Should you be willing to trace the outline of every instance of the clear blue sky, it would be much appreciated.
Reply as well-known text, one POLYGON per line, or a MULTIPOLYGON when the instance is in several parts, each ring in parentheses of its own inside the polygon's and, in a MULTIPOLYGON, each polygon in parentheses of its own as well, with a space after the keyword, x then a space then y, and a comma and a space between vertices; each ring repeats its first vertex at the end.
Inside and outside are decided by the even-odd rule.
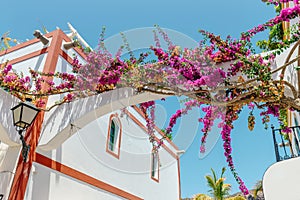
MULTIPOLYGON (((95 1, 89 0, 81 1, 77 0, 69 1, 54 0, 50 1, 43 1, 31 0, 23 1, 11 0, 1 2, 0 33, 11 31, 11 37, 22 40, 33 38, 32 34, 35 29, 42 29, 43 24, 50 32, 58 27, 68 31, 67 22, 71 22, 91 46, 96 46, 102 25, 105 25, 107 29, 106 33, 107 37, 135 28, 151 27, 155 24, 181 32, 198 41, 201 38, 197 31, 203 29, 225 36, 229 34, 237 38, 240 32, 248 30, 254 26, 264 22, 275 15, 272 6, 267 6, 259 0, 233 0, 229 1, 213 0, 206 1, 192 0, 181 1, 173 0, 156 0, 148 1, 126 0, 95 1)), ((233 133, 233 155, 237 170, 250 189, 257 180, 261 179, 266 168, 275 161, 270 130, 265 131, 258 121, 257 126, 253 132, 248 132, 246 111, 236 123, 233 133)), ((186 152, 181 158, 182 197, 187 197, 197 193, 206 193, 208 189, 205 180, 204 176, 209 173, 211 167, 219 172, 226 164, 220 139, 211 152, 204 158, 200 160, 198 154, 201 135, 198 133, 186 152)), ((177 99, 172 99, 167 105, 164 101, 161 106, 167 109, 167 115, 171 115, 170 110, 176 107, 177 99)), ((237 186, 228 169, 226 173, 227 181, 233 185, 233 192, 238 191, 237 186)))

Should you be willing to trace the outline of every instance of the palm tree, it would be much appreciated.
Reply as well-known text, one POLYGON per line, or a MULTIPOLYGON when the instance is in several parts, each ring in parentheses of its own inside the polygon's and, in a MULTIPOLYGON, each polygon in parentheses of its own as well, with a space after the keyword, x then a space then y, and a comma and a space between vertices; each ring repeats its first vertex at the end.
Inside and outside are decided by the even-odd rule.
POLYGON ((223 177, 224 173, 226 169, 224 166, 222 169, 221 177, 217 179, 217 177, 215 171, 212 169, 211 168, 212 174, 214 176, 209 175, 205 176, 207 180, 208 185, 211 189, 209 191, 215 200, 224 200, 225 196, 229 195, 229 192, 231 188, 231 185, 229 184, 224 183, 225 179, 225 177, 223 177))
MULTIPOLYGON (((205 194, 198 194, 194 195, 194 196, 192 200, 213 200, 211 197, 205 194)), ((235 197, 231 197, 224 199, 227 200, 245 200, 247 199, 241 196, 233 196, 235 197)))
POLYGON ((226 198, 226 200, 246 200, 244 197, 240 196, 236 196, 234 197, 226 198))
POLYGON ((212 200, 212 198, 205 194, 196 194, 193 198, 193 200, 212 200))
POLYGON ((257 182, 254 188, 253 195, 254 199, 257 199, 259 192, 263 192, 263 188, 262 181, 261 180, 257 182))

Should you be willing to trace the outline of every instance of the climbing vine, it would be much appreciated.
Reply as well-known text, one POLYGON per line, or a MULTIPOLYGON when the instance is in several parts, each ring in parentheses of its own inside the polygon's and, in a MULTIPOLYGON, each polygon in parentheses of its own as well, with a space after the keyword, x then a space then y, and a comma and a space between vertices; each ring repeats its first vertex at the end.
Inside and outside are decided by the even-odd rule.
MULTIPOLYGON (((231 139, 231 132, 234 128, 233 122, 239 119, 239 114, 244 107, 248 106, 250 110, 248 121, 248 130, 253 130, 255 123, 253 112, 255 108, 261 110, 262 123, 267 127, 271 115, 277 118, 280 122, 284 135, 290 131, 287 125, 287 109, 300 110, 298 92, 292 84, 284 80, 286 69, 292 63, 298 60, 298 57, 275 69, 272 67, 276 57, 292 44, 299 40, 300 33, 298 28, 293 28, 285 34, 290 34, 289 39, 282 41, 283 34, 281 27, 283 22, 296 18, 300 13, 300 8, 297 1, 293 1, 294 7, 277 10, 277 16, 270 20, 241 34, 240 38, 234 39, 229 36, 225 39, 203 30, 198 31, 204 36, 204 40, 200 42, 198 47, 191 49, 177 46, 169 39, 167 34, 158 25, 154 32, 155 46, 149 47, 149 52, 143 53, 136 57, 132 53, 125 37, 123 36, 124 44, 114 56, 104 46, 104 29, 101 35, 99 46, 95 51, 87 52, 87 60, 83 64, 75 57, 72 64, 73 68, 72 73, 43 73, 30 69, 28 77, 18 72, 7 62, 1 65, 0 76, 0 87, 23 101, 29 96, 37 107, 47 111, 61 104, 123 87, 130 87, 135 89, 136 93, 149 92, 168 95, 183 95, 188 98, 183 109, 178 110, 171 117, 168 125, 164 130, 165 135, 158 141, 154 139, 155 121, 154 111, 156 102, 145 102, 140 105, 141 110, 145 113, 149 138, 153 146, 153 151, 157 151, 162 144, 164 139, 171 136, 173 128, 179 118, 187 114, 194 107, 200 107, 205 116, 197 120, 203 124, 200 152, 205 152, 206 139, 216 119, 222 119, 218 125, 221 129, 220 133, 222 137, 225 157, 230 168, 244 195, 248 194, 247 188, 235 169, 232 156, 231 139), (254 54, 251 39, 254 35, 267 29, 271 30, 269 39, 257 44, 264 50, 275 50, 266 54, 254 54), (59 95, 64 96, 53 105, 46 107, 46 96, 59 95), (163 49, 158 38, 159 33, 168 45, 168 49, 163 49), (124 49, 130 52, 130 59, 123 59, 121 55, 124 49), (284 92, 286 88, 292 91, 293 96, 286 96, 284 92), (61 80, 54 83, 53 78, 61 80), (150 55, 156 59, 149 59, 150 55)), ((267 3, 278 6, 282 3, 291 1, 285 0, 275 1, 271 0, 267 3)))

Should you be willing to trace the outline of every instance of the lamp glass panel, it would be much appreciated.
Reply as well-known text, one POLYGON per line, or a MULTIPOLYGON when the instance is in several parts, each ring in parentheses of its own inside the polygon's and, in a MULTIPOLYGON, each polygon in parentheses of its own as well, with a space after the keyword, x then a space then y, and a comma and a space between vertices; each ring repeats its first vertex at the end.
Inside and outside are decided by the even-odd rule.
POLYGON ((16 107, 13 111, 13 121, 16 126, 17 124, 20 120, 21 115, 20 117, 21 111, 22 106, 20 106, 16 107))
POLYGON ((38 112, 38 110, 36 110, 30 107, 27 107, 25 104, 23 107, 22 119, 21 120, 25 123, 29 125, 30 125, 35 118, 38 112))

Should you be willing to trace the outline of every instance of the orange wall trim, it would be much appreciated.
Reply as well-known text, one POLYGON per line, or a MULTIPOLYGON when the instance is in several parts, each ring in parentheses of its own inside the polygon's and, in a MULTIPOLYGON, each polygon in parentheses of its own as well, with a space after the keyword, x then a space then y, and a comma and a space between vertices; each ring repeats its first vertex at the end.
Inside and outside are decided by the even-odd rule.
POLYGON ((73 63, 73 59, 69 56, 68 55, 66 52, 60 49, 59 55, 63 57, 69 64, 72 64, 73 63))
POLYGON ((17 58, 9 61, 8 64, 12 64, 11 65, 27 60, 40 55, 44 54, 48 52, 48 47, 42 49, 31 53, 17 58))
MULTIPOLYGON (((139 108, 135 105, 131 107, 137 112, 145 119, 145 115, 141 110, 140 108, 139 108)), ((174 149, 179 150, 177 146, 168 138, 165 138, 170 144, 174 149)), ((155 125, 155 130, 162 136, 164 136, 164 133, 156 126, 155 125)))
MULTIPOLYGON (((17 45, 5 50, 1 51, 0 52, 0 56, 13 52, 31 45, 36 43, 39 42, 40 42, 40 40, 35 38, 35 39, 30 40, 23 43, 17 45)), ((45 37, 49 38, 48 39, 52 37, 53 36, 53 32, 45 34, 45 37)))
POLYGON ((35 162, 42 165, 59 172, 65 175, 69 176, 78 180, 96 187, 103 190, 107 191, 111 193, 127 199, 134 200, 142 200, 142 198, 136 196, 118 188, 103 182, 85 174, 69 167, 53 160, 38 153, 36 153, 36 155, 34 159, 35 162))
MULTIPOLYGON (((59 53, 60 57, 61 55, 63 59, 64 58, 68 63, 72 65, 74 59, 69 56, 66 52, 61 49, 59 53)), ((79 55, 84 59, 86 60, 86 56, 81 54, 84 54, 80 52, 82 51, 79 50, 76 50, 76 48, 74 48, 75 50, 78 54, 79 55)))
POLYGON ((27 129, 25 137, 26 143, 30 145, 31 146, 30 151, 27 162, 23 162, 23 158, 21 154, 19 155, 19 159, 17 165, 16 171, 14 177, 10 192, 8 199, 11 200, 23 200, 26 190, 30 172, 31 170, 33 159, 35 152, 37 144, 41 131, 41 127, 43 122, 44 116, 44 112, 40 112, 36 118, 32 126, 31 126, 27 129))
MULTIPOLYGON (((164 144, 162 146, 172 157, 176 158, 177 162, 178 181, 179 197, 178 199, 181 199, 181 184, 180 167, 180 160, 178 155, 177 155, 172 151, 164 144)), ((147 128, 132 114, 126 109, 125 112, 129 117, 130 118, 139 126, 147 132, 147 128)), ((144 113, 136 106, 132 106, 141 116, 145 118, 144 113)), ((170 144, 177 150, 178 150, 177 146, 171 141, 170 140, 170 144)), ((158 141, 158 138, 155 137, 156 141, 158 141)))
MULTIPOLYGON (((39 140, 43 122, 44 118, 44 112, 40 112, 36 119, 31 127, 27 129, 25 136, 26 143, 31 146, 28 161, 24 162, 21 154, 20 154, 15 174, 9 196, 8 200, 23 200, 25 194, 30 173, 34 156, 35 156, 35 151, 39 140)), ((65 35, 61 30, 57 30, 45 35, 48 36, 52 36, 53 38, 49 47, 47 56, 43 70, 44 73, 55 72, 57 61, 58 61, 59 51, 62 44, 62 35, 65 35)), ((44 84, 41 89, 45 90, 48 86, 44 84)), ((50 78, 47 79, 50 80, 50 78)))
POLYGON ((178 181, 179 185, 178 183, 179 187, 178 190, 179 188, 179 199, 181 199, 181 183, 180 168, 180 160, 181 159, 177 158, 177 162, 178 174, 178 181))
MULTIPOLYGON (((286 40, 289 39, 290 39, 290 33, 287 33, 287 32, 290 27, 290 22, 288 21, 284 21, 282 24, 283 29, 284 33, 284 35, 282 39, 286 40)), ((287 3, 281 3, 282 9, 288 8, 290 7, 289 2, 285 2, 287 3)))
MULTIPOLYGON (((23 162, 22 154, 21 156, 20 154, 8 200, 23 200, 25 194, 30 173, 33 162, 36 162, 47 167, 94 186, 122 197, 132 200, 142 200, 142 198, 133 195, 127 192, 103 182, 55 161, 35 152, 40 137, 44 116, 44 112, 41 112, 37 117, 32 126, 27 129, 25 136, 26 141, 31 147, 27 162, 23 162)), ((52 37, 52 40, 49 46, 37 51, 12 60, 9 62, 12 64, 20 62, 45 53, 48 53, 43 70, 44 73, 55 72, 59 55, 65 58, 70 64, 71 60, 69 56, 62 52, 61 48, 63 41, 71 41, 60 29, 44 35, 47 37, 52 37)), ((37 38, 11 48, 0 53, 0 56, 20 49, 40 41, 37 38)), ((127 112, 131 119, 138 125, 146 131, 147 131, 146 127, 136 118, 131 113, 127 112)), ((162 147, 171 155, 178 160, 178 171, 179 169, 179 162, 177 154, 170 150, 167 146, 163 144, 162 147)), ((86 57, 80 48, 75 48, 76 52, 85 59, 86 57)), ((43 90, 47 89, 47 85, 43 85, 43 90)), ((169 141, 172 146, 177 147, 170 141, 169 141)))
MULTIPOLYGON (((125 110, 125 112, 129 117, 130 118, 139 126, 146 132, 147 132, 147 128, 132 114, 127 110, 125 110)), ((179 157, 169 148, 164 144, 162 144, 162 147, 172 156, 176 159, 179 157)), ((158 142, 159 140, 156 136, 154 139, 158 142)))
POLYGON ((46 59, 43 71, 44 73, 55 72, 56 67, 59 55, 59 51, 61 48, 62 43, 63 39, 62 38, 62 34, 65 34, 60 30, 55 30, 57 31, 53 31, 53 38, 51 42, 51 47, 49 48, 48 55, 46 59))
MULTIPOLYGON (((78 55, 80 56, 84 59, 86 60, 87 58, 86 54, 83 52, 82 48, 76 47, 73 48, 73 49, 76 53, 80 54, 78 55)), ((71 42, 71 39, 65 34, 61 34, 62 37, 65 42, 71 42)))

